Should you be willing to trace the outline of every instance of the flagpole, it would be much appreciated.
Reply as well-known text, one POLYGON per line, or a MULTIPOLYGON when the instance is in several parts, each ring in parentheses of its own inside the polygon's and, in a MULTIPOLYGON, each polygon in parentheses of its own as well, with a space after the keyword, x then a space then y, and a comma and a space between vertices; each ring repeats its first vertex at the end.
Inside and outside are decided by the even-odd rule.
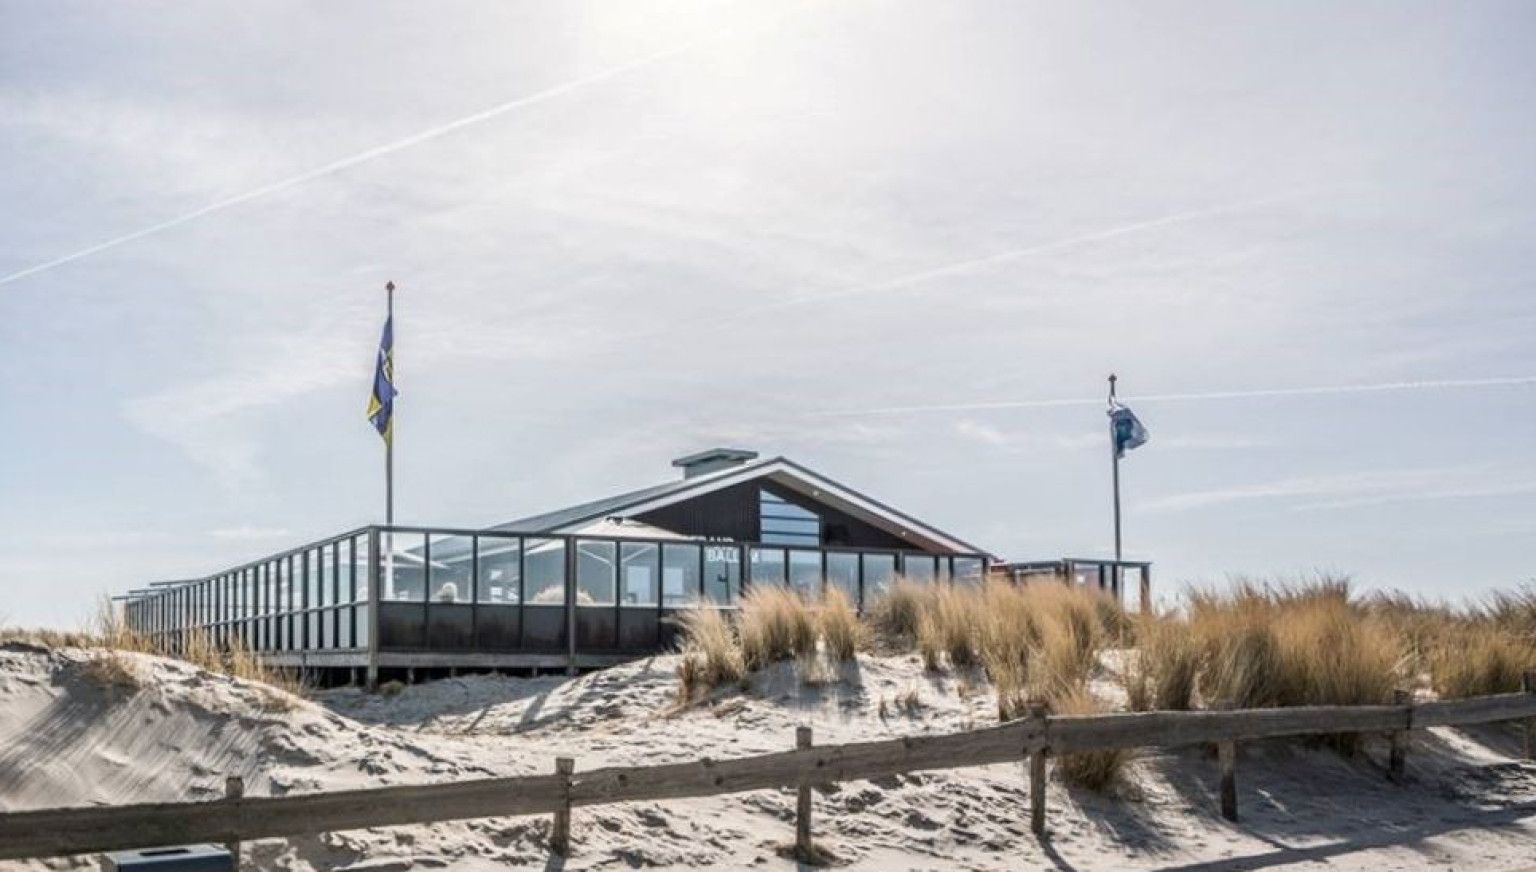
MULTIPOLYGON (((392 528, 394 522, 393 475, 393 443, 394 413, 391 405, 385 441, 386 445, 385 467, 386 501, 385 519, 386 531, 384 539, 385 554, 382 590, 377 595, 383 600, 394 599, 393 533, 392 528)), ((387 301, 387 320, 390 336, 389 361, 389 382, 394 385, 394 353, 393 302, 395 286, 391 280, 386 282, 387 301)))
MULTIPOLYGON (((386 475, 386 503, 385 522, 386 526, 392 526, 394 521, 393 504, 393 437, 394 415, 392 409, 389 416, 388 431, 385 441, 386 445, 385 471, 386 475)), ((386 284, 387 298, 387 323, 391 325, 391 338, 390 363, 391 372, 390 381, 393 382, 394 341, 393 330, 393 303, 395 284, 389 280, 386 284)))
MULTIPOLYGON (((1116 437, 1114 419, 1110 418, 1112 465, 1113 501, 1114 543, 1115 560, 1118 564, 1122 559, 1121 503, 1120 492, 1120 452, 1116 437)), ((1109 393, 1108 398, 1110 410, 1113 411, 1116 400, 1116 388, 1117 376, 1113 373, 1108 376, 1109 393)))

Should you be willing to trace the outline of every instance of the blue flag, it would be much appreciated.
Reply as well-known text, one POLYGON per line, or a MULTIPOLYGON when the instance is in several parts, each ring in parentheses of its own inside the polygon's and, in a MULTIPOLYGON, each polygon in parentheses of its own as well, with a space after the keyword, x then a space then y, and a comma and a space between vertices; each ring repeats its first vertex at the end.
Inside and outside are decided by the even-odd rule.
POLYGON ((1149 437, 1148 431, 1128 407, 1116 406, 1108 412, 1111 420, 1113 443, 1116 457, 1123 457, 1126 451, 1134 449, 1147 442, 1149 437))
POLYGON ((367 418, 388 444, 392 439, 392 406, 397 393, 393 383, 392 348, 392 315, 385 322, 377 355, 376 368, 372 392, 368 405, 367 418))

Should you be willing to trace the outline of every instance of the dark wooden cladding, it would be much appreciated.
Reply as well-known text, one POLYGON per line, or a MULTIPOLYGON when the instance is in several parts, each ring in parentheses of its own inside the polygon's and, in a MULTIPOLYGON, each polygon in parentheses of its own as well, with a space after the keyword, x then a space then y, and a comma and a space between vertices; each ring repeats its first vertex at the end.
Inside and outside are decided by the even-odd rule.
POLYGON ((639 521, 684 535, 743 541, 755 541, 759 540, 758 497, 759 482, 751 481, 718 490, 636 516, 639 521))

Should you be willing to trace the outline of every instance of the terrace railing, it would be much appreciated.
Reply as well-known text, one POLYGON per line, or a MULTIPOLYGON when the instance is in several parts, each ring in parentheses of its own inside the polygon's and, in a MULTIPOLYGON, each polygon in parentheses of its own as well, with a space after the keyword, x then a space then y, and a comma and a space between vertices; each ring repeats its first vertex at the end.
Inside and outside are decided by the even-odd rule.
POLYGON ((351 531, 202 578, 157 586, 130 597, 124 608, 130 625, 174 653, 200 636, 221 647, 242 646, 261 655, 307 658, 319 666, 332 654, 364 655, 373 681, 382 655, 411 655, 424 665, 467 653, 561 656, 573 668, 579 655, 633 655, 667 647, 673 642, 673 612, 697 602, 733 609, 752 584, 782 584, 810 593, 836 586, 860 609, 897 578, 980 582, 989 565, 982 554, 939 555, 896 549, 808 548, 762 543, 589 535, 528 535, 510 532, 411 526, 373 526, 351 531))

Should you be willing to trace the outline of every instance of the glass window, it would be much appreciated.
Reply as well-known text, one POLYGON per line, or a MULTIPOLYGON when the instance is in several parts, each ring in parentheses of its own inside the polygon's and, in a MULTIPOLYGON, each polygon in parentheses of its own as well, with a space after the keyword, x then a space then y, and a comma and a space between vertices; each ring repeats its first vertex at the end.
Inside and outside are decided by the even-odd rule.
POLYGON ((701 552, 699 546, 667 543, 663 547, 662 591, 664 604, 668 606, 681 606, 700 598, 700 564, 701 552))
POLYGON ((521 540, 514 537, 497 537, 481 536, 478 541, 479 553, 479 579, 477 588, 478 602, 515 604, 521 601, 521 540))
POLYGON ((763 549, 753 548, 751 552, 750 580, 754 584, 784 584, 786 579, 785 570, 785 552, 781 549, 763 549))
POLYGON ((656 606, 658 602, 658 589, 660 573, 660 548, 655 543, 622 543, 621 550, 621 604, 628 606, 656 606))
POLYGON ((333 605, 343 601, 344 594, 343 574, 345 570, 344 556, 347 542, 336 542, 327 547, 324 565, 324 580, 322 592, 322 602, 328 605, 333 605))
POLYGON ((942 582, 947 582, 952 579, 951 566, 951 558, 942 556, 937 558, 937 579, 942 582))
POLYGON ((739 600, 741 576, 740 549, 733 545, 709 545, 704 548, 704 568, 705 598, 715 603, 727 605, 735 604, 739 600))
POLYGON ((616 577, 616 544, 612 542, 577 541, 577 605, 613 605, 615 601, 616 577))
POLYGON ((811 598, 819 597, 822 580, 821 551, 789 550, 788 555, 788 576, 790 585, 803 596, 811 598))
POLYGON ((319 604, 319 595, 321 568, 323 549, 317 548, 307 551, 302 562, 305 576, 303 599, 298 603, 304 607, 313 608, 319 604))
POLYGON ((472 580, 473 536, 443 535, 431 537, 430 542, 427 586, 433 602, 467 603, 472 601, 472 580))
POLYGON ((565 541, 555 539, 530 539, 525 540, 525 591, 529 604, 565 604, 565 541))
POLYGON ((813 512, 779 497, 765 490, 760 490, 760 538, 763 543, 809 546, 818 546, 822 543, 820 518, 813 512))
POLYGON ((836 586, 844 592, 855 607, 859 606, 859 555, 855 553, 829 552, 826 555, 826 577, 829 583, 836 586))
POLYGON ((954 574, 956 581, 967 583, 980 583, 983 578, 983 562, 980 558, 970 557, 955 557, 954 562, 954 574))
POLYGON ((372 574, 369 562, 370 544, 368 536, 359 536, 352 540, 349 552, 351 558, 350 577, 353 593, 353 602, 367 602, 369 585, 372 581, 372 574))
POLYGON ((398 601, 421 602, 426 600, 426 577, 424 561, 425 536, 412 534, 384 533, 385 561, 383 587, 385 601, 398 601))
POLYGON ((904 574, 907 579, 922 583, 932 583, 935 578, 935 560, 932 556, 920 554, 908 554, 903 557, 904 574))
POLYGON ((291 609, 292 557, 280 559, 277 563, 277 576, 275 600, 275 610, 280 613, 291 609))
POLYGON ((862 556, 863 562, 864 595, 866 604, 885 593, 893 582, 896 575, 896 557, 892 554, 867 553, 862 556))

